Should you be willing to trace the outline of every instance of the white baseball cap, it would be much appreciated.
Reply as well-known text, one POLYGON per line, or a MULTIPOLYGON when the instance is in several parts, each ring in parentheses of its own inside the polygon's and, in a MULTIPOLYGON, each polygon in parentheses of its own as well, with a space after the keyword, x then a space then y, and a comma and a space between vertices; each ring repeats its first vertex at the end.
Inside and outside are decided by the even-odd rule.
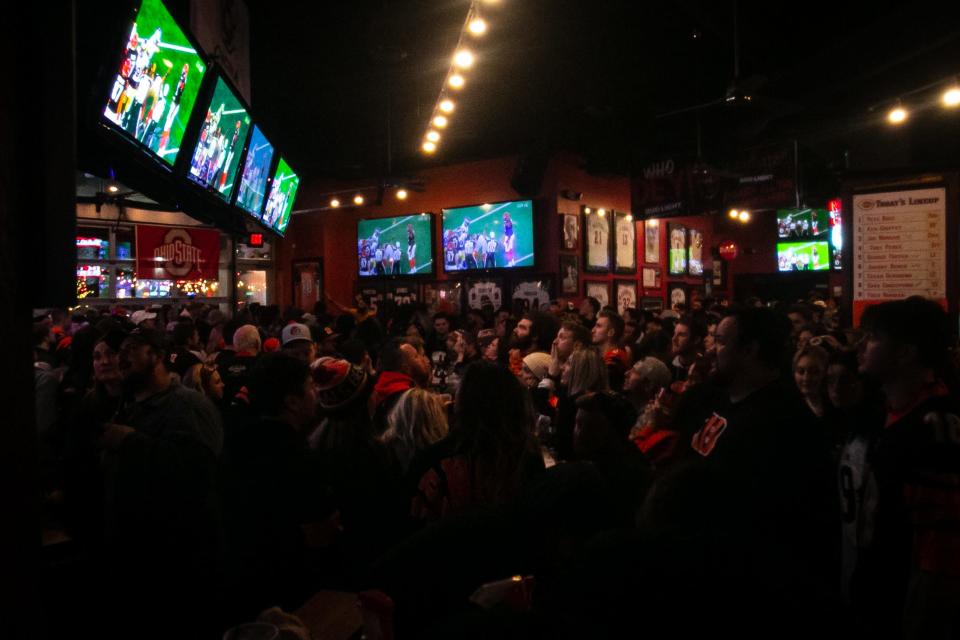
POLYGON ((138 310, 133 312, 131 316, 131 321, 136 325, 138 325, 145 320, 151 320, 156 318, 158 314, 144 310, 138 310))

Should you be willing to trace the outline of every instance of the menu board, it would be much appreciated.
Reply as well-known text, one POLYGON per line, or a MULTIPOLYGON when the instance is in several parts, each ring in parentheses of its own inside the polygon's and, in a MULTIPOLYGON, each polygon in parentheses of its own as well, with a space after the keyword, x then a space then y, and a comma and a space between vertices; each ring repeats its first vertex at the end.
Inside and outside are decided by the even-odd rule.
POLYGON ((917 295, 932 299, 946 306, 946 192, 943 188, 855 195, 853 199, 854 293, 854 324, 858 324, 864 309, 872 304, 917 295))

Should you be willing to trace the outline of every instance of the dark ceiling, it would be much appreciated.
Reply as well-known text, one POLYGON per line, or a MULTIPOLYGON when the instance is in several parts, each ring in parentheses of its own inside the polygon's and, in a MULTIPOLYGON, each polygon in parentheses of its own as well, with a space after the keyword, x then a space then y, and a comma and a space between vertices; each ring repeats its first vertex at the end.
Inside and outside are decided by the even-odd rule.
MULTIPOLYGON (((389 156, 391 174, 409 174, 429 165, 497 155, 565 149, 582 153, 595 170, 626 171, 665 154, 695 156, 714 162, 728 150, 765 140, 796 137, 832 168, 852 153, 868 158, 877 144, 918 145, 918 139, 895 140, 871 119, 868 107, 886 103, 907 91, 960 72, 960 23, 931 2, 738 2, 740 85, 755 99, 740 109, 721 105, 659 118, 655 116, 722 98, 734 76, 734 1, 680 0, 652 3, 635 0, 500 0, 484 9, 490 31, 474 45, 478 58, 437 155, 427 158, 418 150, 470 4, 469 0, 351 0, 336 2, 287 2, 248 0, 251 33, 252 105, 258 118, 294 166, 307 178, 369 178, 386 176, 389 156)), ((943 144, 943 126, 948 125, 960 142, 960 113, 925 118, 927 142, 960 154, 960 143, 943 144)), ((189 0, 168 0, 168 6, 187 23, 189 0)))
POLYGON ((722 146, 750 143, 768 137, 797 135, 827 156, 842 152, 849 136, 866 127, 869 106, 960 70, 960 24, 934 8, 933 3, 739 2, 740 76, 755 99, 742 110, 715 107, 659 119, 655 115, 721 98, 734 77, 734 3, 692 0, 652 3, 624 0, 503 0, 485 10, 491 29, 475 46, 480 57, 459 102, 458 110, 435 158, 426 159, 417 151, 469 6, 468 0, 384 0, 310 4, 278 11, 273 1, 250 0, 254 105, 269 116, 293 157, 312 175, 345 177, 383 174, 389 146, 394 172, 415 170, 425 165, 511 152, 563 148, 583 152, 595 167, 622 170, 664 152, 696 154, 699 120, 701 148, 708 157, 722 146))

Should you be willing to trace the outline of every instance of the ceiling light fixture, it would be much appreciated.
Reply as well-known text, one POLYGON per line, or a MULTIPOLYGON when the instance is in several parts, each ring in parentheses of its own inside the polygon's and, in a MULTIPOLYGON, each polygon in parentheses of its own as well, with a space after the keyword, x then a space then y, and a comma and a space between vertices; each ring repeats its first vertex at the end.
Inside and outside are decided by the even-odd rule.
POLYGON ((455 54, 454 59, 454 64, 458 67, 464 69, 468 69, 472 67, 475 61, 475 57, 473 53, 466 49, 462 49, 455 54))

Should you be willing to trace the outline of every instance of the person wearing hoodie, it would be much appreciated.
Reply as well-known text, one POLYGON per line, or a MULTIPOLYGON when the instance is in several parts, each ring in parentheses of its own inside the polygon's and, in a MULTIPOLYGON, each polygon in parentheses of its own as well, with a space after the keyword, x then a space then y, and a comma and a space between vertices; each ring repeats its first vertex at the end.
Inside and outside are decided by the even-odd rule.
POLYGON ((378 371, 380 372, 371 397, 369 407, 373 420, 375 433, 382 434, 388 427, 387 417, 402 394, 411 388, 418 387, 426 388, 429 384, 432 370, 431 362, 422 349, 408 339, 395 338, 388 341, 381 350, 378 371))

